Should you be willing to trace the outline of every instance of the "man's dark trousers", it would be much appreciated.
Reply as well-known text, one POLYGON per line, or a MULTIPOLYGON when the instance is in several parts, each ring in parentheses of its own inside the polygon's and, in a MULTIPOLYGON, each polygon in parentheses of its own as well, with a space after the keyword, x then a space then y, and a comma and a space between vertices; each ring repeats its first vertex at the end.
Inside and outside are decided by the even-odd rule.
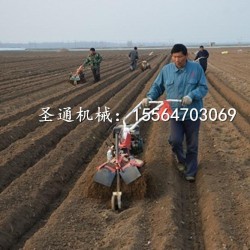
POLYGON ((181 121, 177 121, 174 119, 170 119, 170 123, 171 133, 169 139, 169 143, 170 143, 172 147, 172 151, 177 155, 178 161, 186 166, 185 176, 195 176, 197 172, 198 162, 198 139, 199 133, 200 121, 199 119, 195 121, 189 120, 181 121), (186 154, 183 149, 183 144, 184 136, 185 134, 186 142, 186 154))
POLYGON ((95 67, 91 68, 94 78, 95 82, 101 81, 100 80, 100 67, 96 67, 94 68, 95 67))

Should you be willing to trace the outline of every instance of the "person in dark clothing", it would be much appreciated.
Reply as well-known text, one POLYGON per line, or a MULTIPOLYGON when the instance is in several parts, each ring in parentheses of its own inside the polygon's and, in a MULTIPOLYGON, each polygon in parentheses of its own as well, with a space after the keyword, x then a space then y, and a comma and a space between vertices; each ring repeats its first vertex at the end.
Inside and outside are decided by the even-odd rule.
POLYGON ((137 61, 139 58, 138 54, 137 47, 134 47, 134 51, 133 49, 129 54, 130 62, 131 60, 130 66, 130 70, 132 71, 136 69, 137 65, 137 61))
POLYGON ((83 67, 90 66, 94 77, 94 81, 96 82, 100 81, 100 63, 102 62, 102 58, 99 53, 96 52, 94 48, 92 48, 90 49, 90 53, 89 55, 84 62, 83 67))
POLYGON ((195 58, 194 60, 198 62, 199 62, 202 67, 204 72, 206 72, 207 66, 207 60, 209 56, 209 55, 208 51, 203 48, 205 47, 201 45, 200 48, 199 52, 197 53, 195 58))

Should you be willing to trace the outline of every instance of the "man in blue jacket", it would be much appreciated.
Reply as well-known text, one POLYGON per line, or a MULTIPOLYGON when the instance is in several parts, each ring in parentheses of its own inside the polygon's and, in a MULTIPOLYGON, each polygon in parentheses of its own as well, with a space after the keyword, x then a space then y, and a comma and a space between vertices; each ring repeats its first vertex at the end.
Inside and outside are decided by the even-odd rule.
POLYGON ((197 172, 198 160, 198 138, 200 123, 201 110, 203 107, 203 103, 202 98, 206 95, 208 91, 205 74, 202 68, 199 64, 188 60, 188 55, 187 48, 182 44, 175 44, 171 51, 172 59, 173 63, 169 63, 162 68, 151 88, 147 94, 147 98, 143 99, 142 104, 147 107, 150 100, 157 100, 166 90, 166 99, 178 99, 182 100, 181 103, 174 102, 170 103, 173 111, 178 118, 170 118, 170 125, 171 131, 169 139, 169 142, 172 147, 172 150, 178 161, 177 165, 179 170, 184 173, 186 181, 195 181, 195 177, 197 172), (184 134, 186 138, 186 153, 184 153, 183 146, 184 134), (196 118, 194 114, 198 114, 196 118))

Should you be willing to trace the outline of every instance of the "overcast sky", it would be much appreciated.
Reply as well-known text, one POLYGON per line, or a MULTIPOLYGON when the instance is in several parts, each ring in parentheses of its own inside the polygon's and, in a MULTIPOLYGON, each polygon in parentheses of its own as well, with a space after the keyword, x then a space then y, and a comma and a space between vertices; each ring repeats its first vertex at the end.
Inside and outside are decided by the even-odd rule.
POLYGON ((127 41, 140 42, 164 42, 169 43, 180 42, 184 43, 191 42, 250 42, 250 0, 139 0, 0 0, 0 42, 63 42, 86 41, 127 42, 127 41))

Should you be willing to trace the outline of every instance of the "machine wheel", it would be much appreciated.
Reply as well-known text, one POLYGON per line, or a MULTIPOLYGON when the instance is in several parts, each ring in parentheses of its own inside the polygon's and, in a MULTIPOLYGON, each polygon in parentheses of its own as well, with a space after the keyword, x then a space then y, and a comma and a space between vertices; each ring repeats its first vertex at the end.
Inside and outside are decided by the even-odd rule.
POLYGON ((112 195, 111 202, 111 208, 113 211, 120 210, 122 206, 121 198, 120 196, 112 195))
POLYGON ((122 207, 121 196, 118 196, 117 199, 117 204, 118 210, 121 210, 122 207))
POLYGON ((112 195, 111 202, 111 209, 114 211, 118 209, 117 200, 116 196, 114 195, 112 195))

